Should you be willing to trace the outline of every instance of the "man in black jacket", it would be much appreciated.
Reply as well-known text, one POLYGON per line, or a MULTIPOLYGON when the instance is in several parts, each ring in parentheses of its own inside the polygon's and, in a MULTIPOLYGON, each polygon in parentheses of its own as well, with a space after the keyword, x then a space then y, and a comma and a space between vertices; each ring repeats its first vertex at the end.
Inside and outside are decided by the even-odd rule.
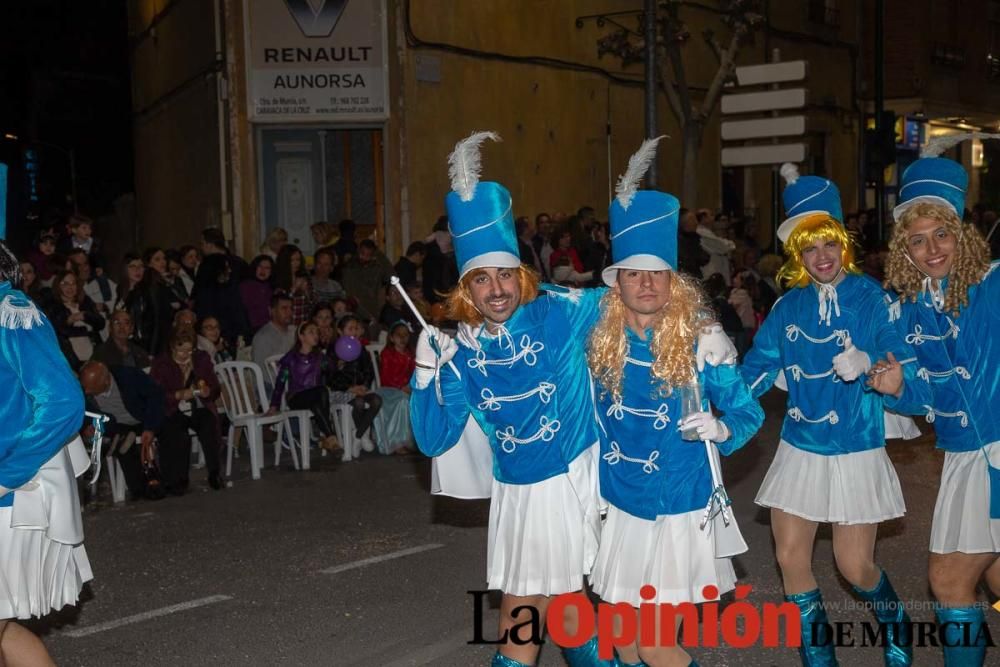
MULTIPOLYGON (((102 362, 90 361, 80 369, 80 381, 86 397, 88 410, 105 414, 111 418, 105 432, 113 442, 114 454, 121 466, 132 498, 147 497, 153 499, 163 498, 163 491, 154 480, 149 484, 142 467, 143 460, 151 460, 153 455, 153 442, 164 420, 165 396, 161 387, 141 370, 124 366, 107 367, 102 362), (134 443, 130 434, 139 441, 134 443)), ((164 447, 169 451, 177 451, 178 447, 164 447)))

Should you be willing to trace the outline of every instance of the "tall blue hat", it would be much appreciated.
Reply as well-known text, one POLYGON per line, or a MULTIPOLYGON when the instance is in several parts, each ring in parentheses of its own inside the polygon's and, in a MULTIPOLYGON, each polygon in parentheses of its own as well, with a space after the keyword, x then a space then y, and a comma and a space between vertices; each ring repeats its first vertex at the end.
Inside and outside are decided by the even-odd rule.
POLYGON ((786 218, 779 227, 777 233, 780 240, 784 243, 798 224, 807 217, 819 214, 825 214, 843 224, 843 215, 839 190, 835 184, 828 179, 812 175, 800 176, 795 164, 785 163, 781 166, 780 173, 787 183, 782 195, 786 218))
POLYGON ((512 210, 512 198, 507 189, 495 182, 480 182, 480 146, 487 138, 498 142, 499 136, 492 132, 476 132, 457 143, 448 160, 452 191, 447 194, 445 201, 460 277, 474 269, 487 267, 504 268, 517 268, 521 263, 512 210))
POLYGON ((648 169, 656 153, 656 146, 661 137, 644 141, 638 151, 630 158, 627 170, 620 178, 616 187, 616 196, 609 206, 610 234, 613 264, 602 271, 602 278, 607 285, 614 286, 618 269, 655 270, 677 270, 677 233, 680 204, 677 198, 667 193, 651 190, 638 191, 639 181, 648 169))
POLYGON ((907 208, 917 203, 924 202, 945 205, 953 209, 960 219, 964 213, 966 192, 968 185, 968 176, 964 168, 958 163, 948 158, 936 157, 921 157, 906 168, 902 176, 898 193, 898 202, 893 211, 893 218, 898 221, 907 208))

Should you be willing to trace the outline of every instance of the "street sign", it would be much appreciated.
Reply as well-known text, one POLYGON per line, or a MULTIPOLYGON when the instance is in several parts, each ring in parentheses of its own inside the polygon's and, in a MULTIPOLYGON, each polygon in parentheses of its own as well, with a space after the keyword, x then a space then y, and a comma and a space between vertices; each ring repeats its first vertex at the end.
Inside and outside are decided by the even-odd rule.
POLYGON ((789 136, 798 136, 805 133, 805 116, 801 115, 736 121, 728 120, 721 123, 721 138, 726 141, 789 136))
POLYGON ((807 62, 802 60, 741 67, 737 67, 735 72, 738 85, 745 86, 779 83, 805 80, 807 71, 807 62))
POLYGON ((778 164, 786 162, 801 163, 806 159, 806 144, 802 143, 779 144, 752 146, 728 147, 722 149, 721 162, 722 166, 729 167, 778 164))
POLYGON ((802 88, 745 93, 722 96, 721 109, 723 114, 732 114, 804 108, 806 101, 806 89, 802 88))

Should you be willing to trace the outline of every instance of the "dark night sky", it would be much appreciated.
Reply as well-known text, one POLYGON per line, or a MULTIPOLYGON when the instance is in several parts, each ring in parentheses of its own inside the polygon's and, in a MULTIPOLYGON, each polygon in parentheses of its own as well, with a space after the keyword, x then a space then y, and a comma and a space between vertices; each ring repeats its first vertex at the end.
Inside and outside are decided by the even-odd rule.
MULTIPOLYGON (((78 195, 81 211, 96 216, 106 212, 117 195, 132 191, 132 160, 128 25, 126 0, 0 0, 0 136, 10 132, 23 141, 45 142, 76 150, 78 195)), ((59 201, 68 189, 68 159, 63 152, 40 145, 41 177, 46 208, 59 201)))

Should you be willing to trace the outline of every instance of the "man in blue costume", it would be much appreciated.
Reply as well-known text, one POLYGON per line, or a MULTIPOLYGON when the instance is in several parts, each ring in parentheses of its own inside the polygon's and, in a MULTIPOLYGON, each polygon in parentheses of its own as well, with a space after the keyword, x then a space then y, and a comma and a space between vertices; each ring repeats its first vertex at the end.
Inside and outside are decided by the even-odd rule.
POLYGON ((755 337, 741 370, 756 397, 766 392, 783 370, 788 386, 787 410, 777 453, 757 495, 757 504, 771 508, 771 525, 786 598, 800 606, 803 633, 800 654, 804 665, 836 665, 833 644, 822 640, 823 632, 812 633, 813 624, 826 622, 823 600, 812 571, 812 554, 818 523, 832 523, 833 547, 837 568, 859 596, 872 604, 877 618, 886 628, 885 662, 889 665, 911 665, 912 649, 906 633, 909 620, 886 575, 873 561, 878 523, 904 515, 905 509, 898 478, 885 450, 884 407, 903 414, 919 414, 930 393, 912 365, 901 366, 915 355, 889 320, 888 299, 882 288, 854 267, 852 242, 843 225, 839 192, 830 180, 813 176, 799 177, 794 165, 786 164, 781 169, 788 183, 783 194, 787 218, 777 231, 788 259, 779 274, 790 288, 773 308, 755 337), (886 371, 865 382, 873 360, 887 356, 894 360, 886 371))
POLYGON ((945 452, 941 481, 933 517, 928 572, 931 589, 939 604, 936 610, 946 667, 983 666, 988 636, 982 603, 978 603, 977 587, 983 577, 995 596, 1000 594, 1000 422, 997 410, 1000 393, 1000 262, 990 262, 988 246, 974 225, 961 222, 968 177, 961 164, 937 156, 937 152, 970 135, 958 135, 932 141, 917 160, 903 173, 885 279, 900 295, 890 308, 900 332, 916 352, 917 375, 928 382, 933 396, 924 406, 927 421, 933 422, 938 447, 945 452))
MULTIPOLYGON (((412 380, 411 419, 415 439, 425 455, 445 457, 459 443, 470 417, 486 435, 492 470, 491 503, 487 568, 488 587, 504 592, 500 613, 500 636, 505 638, 514 626, 527 620, 533 607, 543 619, 551 596, 580 591, 596 555, 600 525, 597 484, 597 429, 584 347, 586 336, 598 315, 598 304, 605 290, 538 289, 538 275, 520 263, 510 193, 499 183, 479 182, 479 145, 493 133, 477 133, 460 142, 449 159, 452 190, 445 199, 461 280, 447 298, 448 317, 464 324, 463 346, 431 327, 422 332, 417 344, 417 369, 412 380)), ((494 666, 534 665, 539 646, 506 641, 493 658, 494 666)), ((570 665, 599 665, 596 638, 580 647, 563 651, 570 665)), ((706 349, 719 350, 715 334, 706 339, 706 349)), ((572 630, 576 619, 567 618, 566 628, 572 630)))
MULTIPOLYGON (((702 439, 712 441, 711 450, 729 454, 744 445, 762 425, 764 414, 734 365, 707 366, 702 373, 696 370, 696 336, 703 311, 709 309, 707 298, 696 281, 676 271, 679 200, 664 192, 636 190, 637 182, 655 153, 655 140, 644 142, 619 185, 609 211, 614 264, 603 271, 604 282, 612 288, 604 297, 601 318, 591 335, 587 353, 596 383, 601 445, 600 478, 602 495, 610 504, 590 584, 603 601, 639 607, 642 603, 698 603, 706 601, 702 589, 713 585, 719 594, 734 590, 736 577, 730 557, 747 549, 736 525, 718 515, 708 525, 704 521, 706 505, 716 490, 708 451, 702 439), (723 413, 718 419, 705 402, 688 415, 682 414, 682 388, 697 383, 710 403, 723 413), (640 588, 653 585, 655 597, 641 597, 640 588), (681 429, 693 431, 694 441, 683 439, 681 429)), ((619 647, 622 659, 654 665, 696 665, 682 647, 668 645, 675 637, 660 636, 660 646, 619 647)))
POLYGON ((83 396, 58 345, 52 326, 26 295, 16 289, 20 282, 19 262, 0 239, 0 384, 4 391, 0 409, 0 493, 0 665, 54 665, 40 639, 12 620, 39 617, 76 601, 83 584, 93 577, 82 543, 83 533, 74 472, 82 472, 89 462, 80 440, 74 438, 83 421, 83 396))

